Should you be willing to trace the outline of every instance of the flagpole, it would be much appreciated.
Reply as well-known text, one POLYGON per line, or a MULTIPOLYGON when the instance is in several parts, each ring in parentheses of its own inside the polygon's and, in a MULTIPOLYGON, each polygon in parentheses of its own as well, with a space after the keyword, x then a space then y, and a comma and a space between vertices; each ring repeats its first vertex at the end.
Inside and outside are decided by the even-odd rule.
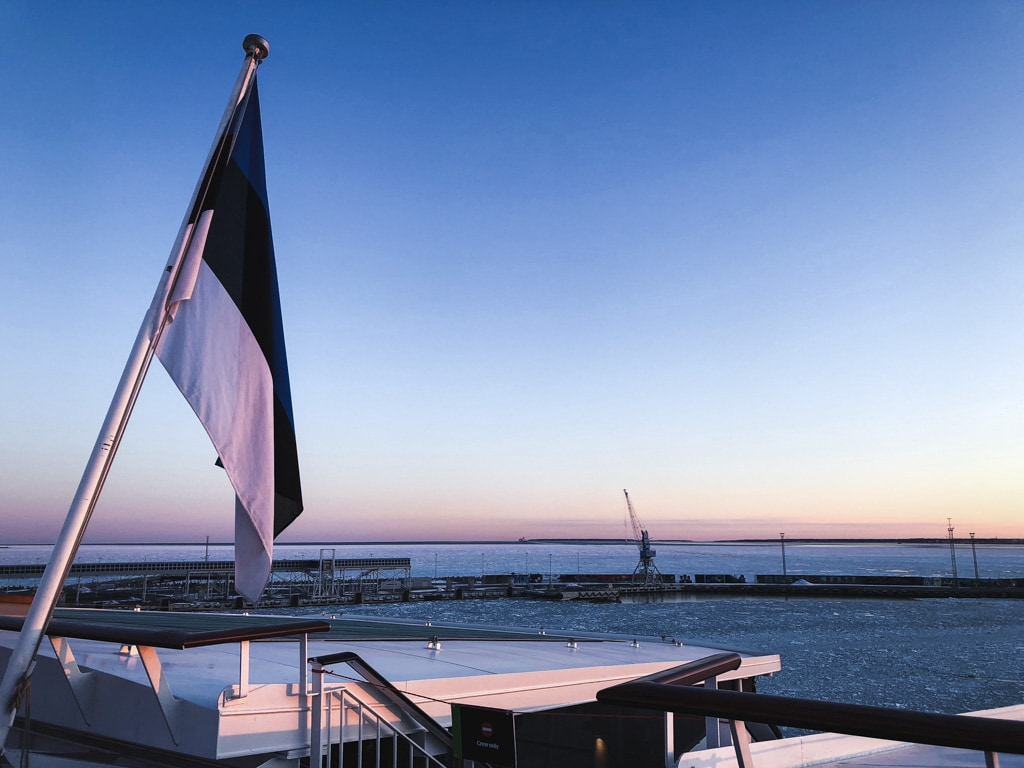
POLYGON ((10 657, 0 685, 0 760, 22 696, 27 688, 39 647, 62 591, 75 556, 111 466, 155 351, 156 343, 166 319, 166 305, 179 272, 183 255, 187 252, 197 202, 202 200, 210 179, 209 170, 222 149, 222 140, 238 107, 245 102, 257 68, 269 53, 269 43, 259 35, 247 35, 243 42, 246 58, 217 131, 214 141, 174 244, 169 262, 163 272, 151 304, 142 323, 74 498, 24 621, 18 641, 10 657))

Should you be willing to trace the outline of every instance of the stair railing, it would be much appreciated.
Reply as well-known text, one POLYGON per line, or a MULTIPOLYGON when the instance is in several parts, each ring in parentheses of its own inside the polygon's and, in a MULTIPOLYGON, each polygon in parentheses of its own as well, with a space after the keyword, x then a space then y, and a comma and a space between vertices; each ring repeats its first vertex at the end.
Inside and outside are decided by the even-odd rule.
POLYGON ((328 692, 323 701, 326 717, 324 738, 321 743, 326 759, 321 763, 326 768, 335 768, 333 746, 337 744, 338 768, 345 768, 344 751, 346 728, 355 729, 357 738, 351 740, 355 745, 355 768, 363 768, 365 755, 364 746, 367 742, 373 742, 373 765, 378 768, 382 765, 400 766, 399 746, 404 743, 408 767, 419 766, 434 768, 446 768, 446 764, 433 755, 407 733, 397 728, 374 710, 373 706, 365 702, 345 687, 328 692), (390 739, 390 757, 382 762, 384 741, 390 739), (355 723, 350 723, 350 714, 355 714, 355 723), (337 712, 337 724, 333 721, 337 712))
POLYGON ((310 764, 316 766, 315 755, 327 755, 327 768, 331 768, 332 719, 336 701, 340 712, 339 755, 343 752, 342 745, 347 711, 357 713, 358 767, 362 768, 363 723, 368 719, 377 731, 374 739, 377 743, 377 765, 380 759, 380 739, 393 736, 393 750, 397 750, 399 741, 409 744, 410 767, 415 755, 422 760, 421 765, 446 766, 426 746, 432 743, 439 748, 434 751, 452 755, 452 735, 405 695, 355 653, 346 652, 311 659, 313 677, 313 692, 311 705, 310 764), (395 726, 347 688, 340 688, 325 692, 324 679, 328 666, 340 663, 348 664, 366 684, 373 687, 376 696, 398 720, 410 724, 407 730, 395 726), (409 733, 423 737, 423 745, 416 741, 409 733))

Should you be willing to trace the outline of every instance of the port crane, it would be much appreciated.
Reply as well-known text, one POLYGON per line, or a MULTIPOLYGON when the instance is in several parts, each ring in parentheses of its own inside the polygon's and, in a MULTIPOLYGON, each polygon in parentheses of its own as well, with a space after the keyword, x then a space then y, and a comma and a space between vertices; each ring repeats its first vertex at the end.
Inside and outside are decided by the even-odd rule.
POLYGON ((628 490, 623 489, 626 501, 628 513, 632 527, 634 540, 639 549, 639 561, 633 573, 632 580, 633 584, 654 585, 660 585, 662 581, 662 576, 653 561, 656 553, 651 547, 648 532, 642 525, 629 497, 628 490))

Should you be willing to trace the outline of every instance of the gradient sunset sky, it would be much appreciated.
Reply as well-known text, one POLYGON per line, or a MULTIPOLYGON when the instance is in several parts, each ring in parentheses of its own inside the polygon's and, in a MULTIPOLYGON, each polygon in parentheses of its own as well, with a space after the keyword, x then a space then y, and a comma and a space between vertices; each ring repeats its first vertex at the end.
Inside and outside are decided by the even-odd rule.
MULTIPOLYGON (((268 37, 272 53, 259 71, 266 161, 306 509, 282 541, 452 540, 624 536, 626 487, 653 539, 943 537, 950 517, 959 536, 1024 537, 1024 9, 1020 2, 558 2, 46 3, 0 2, 6 73, 0 80, 0 339, 1 345, 0 544, 52 541, 61 525, 243 60, 241 41, 251 31, 268 37)), ((159 364, 154 364, 85 541, 230 541, 234 496, 202 428, 159 364)))

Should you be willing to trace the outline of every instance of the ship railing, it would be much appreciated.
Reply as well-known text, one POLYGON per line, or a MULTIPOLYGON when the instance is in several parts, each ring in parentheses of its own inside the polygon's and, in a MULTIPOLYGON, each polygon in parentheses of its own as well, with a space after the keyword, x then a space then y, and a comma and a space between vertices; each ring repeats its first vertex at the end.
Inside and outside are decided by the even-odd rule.
MULTIPOLYGON (((328 692, 324 700, 323 736, 321 742, 323 768, 342 768, 351 763, 360 768, 366 763, 376 766, 426 766, 446 768, 446 764, 433 755, 409 734, 393 725, 384 717, 374 710, 372 705, 362 700, 346 687, 328 692), (345 743, 355 744, 354 755, 351 761, 345 761, 345 743), (364 746, 373 743, 371 755, 367 755, 364 746)), ((315 754, 315 747, 311 747, 311 755, 315 754)))
MULTIPOLYGON (((708 739, 712 736, 710 724, 724 718, 728 722, 739 768, 754 768, 746 724, 750 722, 918 744, 980 751, 984 753, 987 768, 999 768, 998 753, 1024 754, 1024 722, 971 715, 953 715, 724 690, 694 685, 699 676, 688 669, 717 657, 709 658, 656 675, 613 686, 598 692, 597 700, 605 703, 664 712, 709 718, 708 739)), ((671 749, 671 730, 668 726, 666 733, 666 766, 676 766, 676 758, 671 749)))
MULTIPOLYGON (((180 650, 233 643, 239 643, 238 682, 222 691, 223 700, 246 698, 250 691, 250 644, 255 641, 296 637, 300 654, 296 665, 298 689, 305 696, 309 635, 330 632, 331 624, 321 620, 264 620, 253 617, 216 617, 215 621, 199 620, 195 629, 168 626, 166 613, 59 609, 47 626, 46 633, 69 686, 69 691, 84 721, 89 724, 99 703, 96 672, 79 666, 70 640, 86 640, 118 644, 122 655, 138 657, 150 683, 150 688, 172 741, 178 745, 184 731, 185 703, 173 694, 157 649, 180 650)), ((0 615, 0 630, 21 631, 25 617, 0 615)), ((26 717, 24 728, 28 729, 32 721, 26 717)))
POLYGON ((437 755, 451 756, 452 752, 451 734, 357 654, 348 652, 310 659, 313 677, 310 755, 310 766, 322 764, 327 768, 335 768, 333 761, 336 754, 338 761, 338 768, 342 768, 345 741, 356 742, 356 766, 363 767, 363 746, 369 741, 374 742, 375 767, 380 765, 382 742, 391 739, 392 765, 400 766, 400 752, 407 758, 409 766, 447 766, 437 755), (325 677, 332 674, 372 688, 377 703, 382 703, 394 721, 379 714, 373 705, 365 702, 348 685, 330 690, 325 687, 325 677), (358 675, 358 679, 340 675, 329 668, 343 663, 358 675), (338 715, 336 730, 334 720, 335 711, 338 715), (327 762, 317 763, 316 755, 327 762))

